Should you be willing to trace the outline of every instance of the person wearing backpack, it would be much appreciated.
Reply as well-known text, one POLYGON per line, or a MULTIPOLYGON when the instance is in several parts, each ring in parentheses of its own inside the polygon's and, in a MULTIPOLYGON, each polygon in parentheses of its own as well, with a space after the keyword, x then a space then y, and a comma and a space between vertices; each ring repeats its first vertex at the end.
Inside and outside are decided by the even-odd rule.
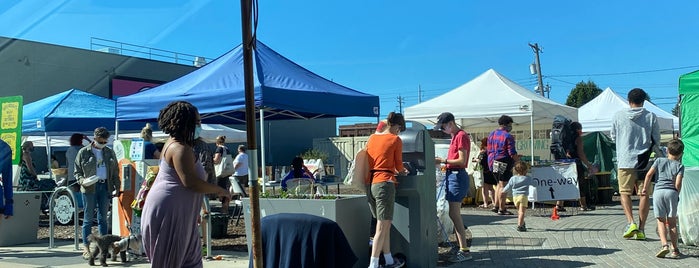
POLYGON ((581 210, 586 211, 595 209, 593 207, 588 205, 587 202, 591 197, 590 190, 590 177, 585 175, 585 166, 590 175, 597 172, 596 168, 588 160, 583 149, 582 132, 582 125, 578 122, 572 122, 570 126, 573 139, 573 144, 566 146, 566 156, 570 159, 575 159, 580 196, 579 203, 580 201, 581 210))
MULTIPOLYGON (((214 165, 225 164, 226 158, 230 158, 231 156, 228 149, 225 144, 226 136, 221 135, 216 138, 216 148, 213 159, 214 165)), ((229 189, 231 186, 229 176, 233 174, 217 174, 217 185, 225 189, 229 189)), ((228 214, 229 210, 229 204, 231 199, 227 197, 221 199, 222 206, 221 209, 221 213, 228 214)))

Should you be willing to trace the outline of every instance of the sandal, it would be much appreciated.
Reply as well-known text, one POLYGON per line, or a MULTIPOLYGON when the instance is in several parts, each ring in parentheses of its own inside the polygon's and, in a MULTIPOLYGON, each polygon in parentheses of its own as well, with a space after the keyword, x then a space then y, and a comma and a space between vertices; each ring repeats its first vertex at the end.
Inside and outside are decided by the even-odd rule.
POLYGON ((668 245, 663 245, 660 251, 656 253, 655 257, 656 256, 658 258, 663 258, 670 252, 669 247, 668 245))
POLYGON ((489 206, 485 204, 480 205, 478 207, 482 209, 486 209, 490 207, 489 206))

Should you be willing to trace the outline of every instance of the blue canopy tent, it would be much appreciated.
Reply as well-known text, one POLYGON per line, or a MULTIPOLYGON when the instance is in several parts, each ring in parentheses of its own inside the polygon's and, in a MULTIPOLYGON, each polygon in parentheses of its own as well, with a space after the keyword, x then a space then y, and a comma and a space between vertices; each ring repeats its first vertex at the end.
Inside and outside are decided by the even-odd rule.
MULTIPOLYGON (((379 113, 379 97, 357 91, 330 81, 300 66, 271 49, 261 42, 257 40, 253 52, 255 84, 255 114, 260 123, 260 135, 264 137, 264 120, 329 118, 351 116, 377 117, 379 113), (304 102, 298 100, 314 100, 304 102)), ((160 109, 175 100, 185 100, 198 107, 203 123, 230 124, 245 123, 245 94, 243 66, 243 46, 238 46, 217 59, 178 79, 151 89, 117 99, 116 110, 117 123, 124 121, 139 121, 157 119, 160 109)), ((262 141, 262 162, 264 163, 265 147, 262 141)), ((265 169, 262 169, 264 179, 265 169)))
MULTIPOLYGON (((102 126, 109 128, 115 126, 115 101, 77 89, 72 89, 29 103, 23 106, 22 132, 23 136, 42 136, 46 135, 53 136, 68 136, 76 132, 85 133, 92 133, 95 128, 102 126)), ((126 129, 133 130, 140 130, 143 124, 127 124, 123 127, 131 127, 126 129)))
MULTIPOLYGON (((264 119, 305 119, 331 117, 358 116, 375 117, 379 115, 379 97, 360 92, 335 83, 317 75, 287 59, 257 40, 254 51, 255 71, 255 101, 256 111, 264 110, 264 119), (297 100, 313 100, 311 105, 297 100)), ((117 121, 139 121, 157 119, 160 109, 175 100, 186 100, 197 107, 202 115, 202 121, 206 123, 237 124, 245 121, 245 106, 242 45, 235 48, 212 62, 178 79, 151 89, 117 99, 117 121)))
MULTIPOLYGON (((50 159, 51 137, 55 137, 60 136, 64 139, 76 132, 88 134, 93 132, 95 128, 102 126, 112 128, 115 124, 115 101, 77 89, 72 89, 23 105, 22 130, 23 137, 36 136, 40 136, 45 137, 48 159, 50 159)), ((121 128, 129 130, 139 130, 144 126, 143 123, 137 123, 124 124, 121 128)))

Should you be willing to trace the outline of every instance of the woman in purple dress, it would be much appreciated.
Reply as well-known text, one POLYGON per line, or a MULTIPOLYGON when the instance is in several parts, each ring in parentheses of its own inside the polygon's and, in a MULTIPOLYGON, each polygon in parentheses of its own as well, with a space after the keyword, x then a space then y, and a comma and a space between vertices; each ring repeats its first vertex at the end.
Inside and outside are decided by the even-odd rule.
POLYGON ((230 197, 228 190, 206 181, 206 174, 202 166, 196 158, 192 147, 196 133, 200 128, 201 121, 197 108, 188 102, 178 101, 169 104, 160 111, 158 120, 159 128, 170 136, 163 148, 163 152, 161 156, 158 174, 145 202, 142 214, 141 231, 145 250, 152 267, 202 267, 201 241, 197 226, 204 194, 213 193, 221 197, 230 197))

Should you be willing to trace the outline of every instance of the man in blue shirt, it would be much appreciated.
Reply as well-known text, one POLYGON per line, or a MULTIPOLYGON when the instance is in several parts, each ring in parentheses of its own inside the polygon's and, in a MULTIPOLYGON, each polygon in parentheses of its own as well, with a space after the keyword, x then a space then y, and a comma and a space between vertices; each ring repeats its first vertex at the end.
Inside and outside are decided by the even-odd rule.
POLYGON ((0 185, 1 190, 0 193, 0 214, 3 214, 5 219, 9 219, 13 214, 13 191, 12 184, 13 186, 12 165, 12 151, 10 147, 7 143, 0 139, 0 174, 2 177, 2 182, 0 185))

